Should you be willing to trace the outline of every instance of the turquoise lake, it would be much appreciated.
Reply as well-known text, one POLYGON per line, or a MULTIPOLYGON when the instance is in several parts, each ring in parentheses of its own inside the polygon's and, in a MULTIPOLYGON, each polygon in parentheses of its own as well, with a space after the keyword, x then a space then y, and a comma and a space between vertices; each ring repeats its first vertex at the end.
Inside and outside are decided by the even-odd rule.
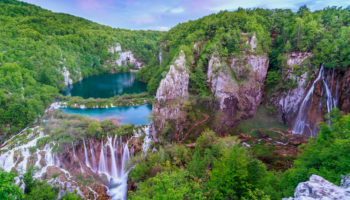
POLYGON ((103 120, 108 119, 120 119, 122 124, 127 124, 129 123, 137 125, 145 125, 150 123, 149 117, 152 111, 152 105, 142 105, 138 106, 121 106, 110 108, 81 109, 65 108, 60 108, 69 114, 79 114, 88 116, 92 118, 103 120))
POLYGON ((130 94, 134 94, 139 93, 146 92, 146 84, 140 81, 136 80, 136 73, 127 72, 129 73, 106 74, 98 75, 89 77, 66 88, 63 92, 64 95, 79 96, 86 98, 91 98, 89 97, 98 98, 107 98, 112 97, 117 95, 130 94))

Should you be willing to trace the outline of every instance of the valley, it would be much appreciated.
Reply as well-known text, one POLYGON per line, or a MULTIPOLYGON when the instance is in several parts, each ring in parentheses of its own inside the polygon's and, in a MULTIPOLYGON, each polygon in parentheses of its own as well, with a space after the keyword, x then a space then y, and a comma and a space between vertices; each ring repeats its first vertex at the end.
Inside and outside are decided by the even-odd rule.
POLYGON ((304 5, 295 11, 288 9, 238 9, 234 11, 223 11, 176 25, 168 31, 150 31, 117 29, 67 14, 52 12, 31 4, 13 0, 0 0, 0 199, 61 199, 66 200, 87 199, 114 200, 137 199, 279 199, 287 200, 316 199, 347 199, 349 187, 350 119, 350 8, 330 7, 319 10, 311 10, 304 5))

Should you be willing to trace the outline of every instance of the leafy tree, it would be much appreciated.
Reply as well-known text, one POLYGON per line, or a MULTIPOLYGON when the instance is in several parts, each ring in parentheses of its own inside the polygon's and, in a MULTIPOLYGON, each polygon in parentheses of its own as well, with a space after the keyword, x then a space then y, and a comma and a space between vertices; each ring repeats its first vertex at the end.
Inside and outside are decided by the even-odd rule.
POLYGON ((15 175, 11 173, 8 173, 2 170, 0 170, 0 199, 6 200, 10 200, 21 199, 23 196, 22 192, 18 185, 17 186, 14 182, 14 179, 15 175))

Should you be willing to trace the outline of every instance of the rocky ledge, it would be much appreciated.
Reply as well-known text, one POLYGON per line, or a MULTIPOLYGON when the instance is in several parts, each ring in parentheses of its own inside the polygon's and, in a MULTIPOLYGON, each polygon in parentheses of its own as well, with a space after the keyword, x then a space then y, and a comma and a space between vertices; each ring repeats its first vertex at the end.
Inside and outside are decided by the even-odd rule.
POLYGON ((309 181, 299 183, 295 191, 294 196, 296 197, 285 198, 281 200, 341 200, 350 199, 350 175, 344 176, 342 176, 341 185, 339 186, 333 184, 321 177, 316 175, 312 175, 309 181))

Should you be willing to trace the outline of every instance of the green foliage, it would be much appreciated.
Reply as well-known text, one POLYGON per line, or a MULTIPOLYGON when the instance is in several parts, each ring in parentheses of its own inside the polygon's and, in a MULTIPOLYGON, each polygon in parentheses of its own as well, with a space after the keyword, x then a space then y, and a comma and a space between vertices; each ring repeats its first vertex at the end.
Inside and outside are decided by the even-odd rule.
POLYGON ((275 177, 273 173, 267 171, 263 163, 249 155, 245 148, 241 147, 234 138, 230 137, 222 138, 218 138, 213 131, 207 130, 197 139, 195 148, 191 149, 187 148, 182 145, 167 145, 164 149, 160 147, 158 152, 132 158, 132 163, 136 165, 131 171, 129 175, 132 181, 136 184, 137 188, 136 192, 129 192, 130 199, 240 199, 271 199, 281 199, 281 194, 278 190, 280 184, 279 179, 275 177))
POLYGON ((78 195, 76 190, 75 189, 74 193, 67 192, 62 198, 61 196, 61 200, 83 200, 83 198, 79 195, 78 195))
POLYGON ((17 186, 14 182, 14 177, 16 176, 12 173, 10 173, 4 172, 1 168, 0 173, 0 199, 5 200, 10 200, 21 199, 23 196, 22 192, 18 185, 17 186))
POLYGON ((204 199, 200 188, 199 184, 190 179, 188 173, 181 169, 171 173, 166 172, 158 173, 156 177, 151 178, 144 182, 140 184, 139 189, 135 192, 129 192, 129 199, 162 199, 166 200, 189 199, 204 199))
POLYGON ((68 70, 73 81, 77 81, 82 77, 87 77, 95 74, 111 72, 116 65, 111 66, 111 61, 117 59, 119 55, 110 53, 108 49, 119 43, 126 50, 132 50, 135 56, 146 64, 150 62, 158 47, 158 38, 163 33, 154 31, 131 31, 100 25, 82 18, 60 13, 55 13, 27 3, 11 0, 1 0, 0 5, 0 125, 1 138, 17 132, 25 127, 43 114, 44 110, 54 99, 58 95, 58 91, 64 88, 64 78, 62 74, 64 67, 68 70))
POLYGON ((294 165, 295 169, 290 169, 283 176, 284 188, 286 195, 290 195, 293 191, 293 190, 299 182, 306 181, 313 174, 319 175, 328 180, 336 184, 340 183, 341 175, 349 174, 350 172, 349 168, 350 162, 349 154, 350 150, 349 146, 350 142, 350 115, 342 116, 338 110, 334 110, 330 116, 331 125, 329 127, 328 122, 321 123, 320 127, 320 131, 316 139, 312 139, 309 143, 304 146, 302 152, 295 161, 294 165))
POLYGON ((44 181, 40 181, 33 178, 34 172, 34 170, 31 166, 23 176, 23 181, 25 185, 24 195, 24 199, 27 200, 56 200, 58 196, 58 192, 59 192, 58 188, 52 186, 46 182, 44 181))

